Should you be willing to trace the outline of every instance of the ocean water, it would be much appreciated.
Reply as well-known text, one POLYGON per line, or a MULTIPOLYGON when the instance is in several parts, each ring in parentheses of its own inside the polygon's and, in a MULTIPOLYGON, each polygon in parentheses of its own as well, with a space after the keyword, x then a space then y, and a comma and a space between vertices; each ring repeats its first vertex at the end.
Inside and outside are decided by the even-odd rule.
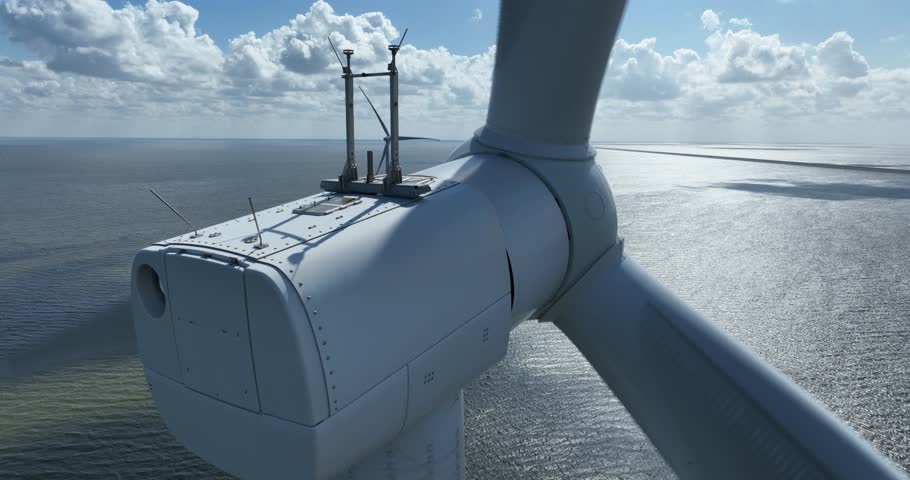
MULTIPOLYGON (((249 195, 260 209, 316 192, 319 179, 338 175, 344 143, 332 141, 226 140, 0 139, 0 478, 228 478, 174 442, 154 409, 137 359, 126 305, 131 258, 139 248, 187 229, 146 190, 153 187, 200 227, 245 214, 249 195)), ((614 191, 627 252, 723 329, 749 346, 819 399, 905 470, 910 468, 910 228, 910 174, 765 164, 601 149, 599 158, 614 191)), ((471 478, 673 478, 673 474, 613 395, 570 343, 552 325, 529 322, 513 331, 506 359, 465 388, 467 477, 471 478)), ((910 168, 910 148, 815 145, 604 145, 609 147, 834 164, 910 168)), ((402 145, 402 158, 408 172, 442 162, 457 142, 415 142, 402 145)), ((360 148, 381 151, 381 144, 361 142, 360 148)))

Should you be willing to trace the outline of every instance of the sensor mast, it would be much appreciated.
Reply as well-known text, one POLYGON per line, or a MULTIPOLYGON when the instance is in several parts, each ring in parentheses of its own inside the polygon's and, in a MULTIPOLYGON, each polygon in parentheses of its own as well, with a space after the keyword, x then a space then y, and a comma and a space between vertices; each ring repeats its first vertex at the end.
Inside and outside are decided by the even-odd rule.
POLYGON ((399 104, 398 71, 395 59, 407 33, 406 29, 399 43, 387 46, 392 56, 386 72, 354 73, 351 68, 351 58, 354 53, 351 49, 342 50, 346 58, 346 63, 342 61, 330 38, 329 42, 341 66, 345 85, 346 155, 344 167, 340 176, 335 179, 322 180, 320 186, 325 191, 340 193, 380 194, 394 197, 415 198, 430 191, 431 178, 423 176, 403 176, 400 165, 399 134, 399 104), (389 76, 391 127, 388 137, 389 156, 385 175, 375 176, 371 170, 363 180, 358 175, 355 156, 353 99, 354 77, 365 77, 389 76))

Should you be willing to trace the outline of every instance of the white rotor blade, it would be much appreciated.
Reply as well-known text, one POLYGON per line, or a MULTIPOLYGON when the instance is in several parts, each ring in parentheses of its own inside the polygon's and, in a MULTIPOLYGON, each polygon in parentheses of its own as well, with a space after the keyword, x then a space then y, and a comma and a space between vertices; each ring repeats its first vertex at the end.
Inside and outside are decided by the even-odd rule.
POLYGON ((605 254, 603 249, 616 241, 616 213, 609 187, 593 160, 594 152, 589 143, 592 122, 603 76, 625 5, 623 0, 552 2, 544 0, 502 0, 490 105, 485 126, 475 134, 475 143, 519 160, 542 178, 560 202, 572 248, 566 278, 568 288, 543 318, 554 321, 578 347, 630 412, 676 472, 683 478, 761 478, 903 478, 894 466, 803 391, 684 304, 631 261, 620 256, 621 243, 605 254))
POLYGON ((376 167, 374 174, 378 174, 383 164, 386 160, 389 154, 389 141, 388 136, 385 140, 385 143, 382 155, 379 162, 376 167))
POLYGON ((790 478, 886 479, 903 477, 887 460, 802 390, 682 302, 628 257, 600 261, 554 306, 556 325, 573 341, 629 411, 675 471, 683 478, 746 478, 767 479, 790 478))
POLYGON ((552 2, 545 0, 502 0, 490 102, 485 128, 497 134, 526 142, 555 145, 587 145, 599 91, 611 48, 619 26, 625 4, 625 0, 552 2))
POLYGON ((440 141, 439 139, 427 137, 405 136, 399 136, 399 140, 403 141, 406 140, 425 140, 436 141, 440 141))
POLYGON ((380 115, 373 104, 368 96, 360 86, 360 90, 365 98, 368 102, 375 115, 381 126, 386 136, 387 137, 391 135, 380 115))
MULTIPOLYGON (((386 136, 384 139, 385 144, 382 155, 379 162, 376 167, 374 174, 378 174, 383 164, 387 158, 389 154, 389 147, 390 137, 386 136)), ((426 137, 400 136, 399 139, 401 141, 416 140, 421 140, 440 141, 439 139, 426 137)))

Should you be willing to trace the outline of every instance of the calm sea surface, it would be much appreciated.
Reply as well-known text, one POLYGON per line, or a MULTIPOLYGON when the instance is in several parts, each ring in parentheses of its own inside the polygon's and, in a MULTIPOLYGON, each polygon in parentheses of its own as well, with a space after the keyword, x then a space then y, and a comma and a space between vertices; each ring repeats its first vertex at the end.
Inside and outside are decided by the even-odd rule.
MULTIPOLYGON (((126 306, 131 258, 139 248, 187 229, 146 190, 155 188, 200 227, 247 214, 246 196, 251 196, 260 209, 317 192, 319 179, 338 175, 343 154, 342 141, 0 139, 0 478, 223 478, 227 476, 176 444, 153 407, 136 354, 126 306)), ((910 175, 748 163, 701 158, 601 150, 599 159, 616 194, 621 228, 628 253, 702 312, 808 390, 902 467, 910 470, 910 175)), ((577 351, 552 325, 528 322, 513 331, 508 356, 465 390, 467 475, 471 478, 673 478, 672 473, 639 429, 577 351)), ((608 145, 615 147, 848 165, 885 166, 910 169, 910 147, 719 145, 608 145)), ((408 172, 442 162, 457 143, 403 143, 401 156, 408 172)), ((360 147, 381 151, 381 144, 361 142, 360 147)))

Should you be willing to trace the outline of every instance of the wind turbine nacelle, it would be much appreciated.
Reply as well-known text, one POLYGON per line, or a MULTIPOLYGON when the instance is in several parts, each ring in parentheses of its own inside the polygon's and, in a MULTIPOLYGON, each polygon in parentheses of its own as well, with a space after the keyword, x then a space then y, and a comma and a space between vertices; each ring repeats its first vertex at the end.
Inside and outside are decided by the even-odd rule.
POLYGON ((537 177, 508 159, 476 156, 444 164, 424 172, 432 191, 417 200, 364 195, 319 194, 257 213, 264 246, 260 245, 251 215, 157 243, 139 252, 133 264, 132 306, 139 349, 154 400, 169 429, 182 444, 225 471, 245 478, 324 478, 336 474, 391 441, 434 409, 458 396, 460 389, 505 355, 510 328, 555 292, 566 269, 567 242, 558 205, 537 177), (491 181, 514 182, 506 195, 491 181))

